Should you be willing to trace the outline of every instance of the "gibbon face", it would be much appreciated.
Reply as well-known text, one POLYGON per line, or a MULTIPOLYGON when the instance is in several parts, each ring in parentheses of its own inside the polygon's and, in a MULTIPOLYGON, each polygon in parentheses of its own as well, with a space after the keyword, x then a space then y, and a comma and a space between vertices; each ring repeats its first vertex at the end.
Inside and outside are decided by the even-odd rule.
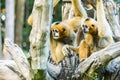
POLYGON ((52 38, 57 40, 62 39, 69 36, 70 28, 66 25, 62 23, 53 23, 53 24, 51 28, 51 34, 52 38))
POLYGON ((92 34, 97 33, 98 29, 97 31, 97 24, 96 26, 97 23, 94 19, 90 18, 88 18, 84 20, 82 26, 81 26, 84 33, 88 33, 92 34))

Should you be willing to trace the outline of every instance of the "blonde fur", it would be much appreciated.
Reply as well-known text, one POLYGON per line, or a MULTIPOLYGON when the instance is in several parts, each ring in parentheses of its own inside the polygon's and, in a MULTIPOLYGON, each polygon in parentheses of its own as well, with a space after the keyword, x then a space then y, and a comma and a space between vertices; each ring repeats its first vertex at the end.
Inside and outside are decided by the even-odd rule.
POLYGON ((64 54, 62 51, 63 46, 66 44, 73 45, 74 43, 75 34, 73 30, 71 29, 70 29, 69 25, 66 24, 62 22, 60 23, 56 23, 58 24, 54 23, 52 24, 51 28, 50 41, 50 45, 51 57, 53 61, 57 64, 63 59, 65 55, 64 54))
POLYGON ((65 34, 59 35, 60 36, 56 38, 55 36, 55 39, 52 35, 55 33, 51 34, 51 37, 50 35, 51 43, 50 41, 51 47, 50 49, 51 53, 51 57, 53 61, 57 64, 65 57, 63 56, 69 55, 64 52, 64 48, 63 48, 66 44, 69 45, 73 46, 75 43, 75 35, 76 33, 74 32, 77 32, 81 25, 82 20, 87 17, 87 14, 84 9, 82 5, 80 0, 72 0, 72 5, 74 6, 75 12, 74 10, 75 16, 74 18, 63 21, 60 23, 53 23, 52 28, 51 26, 51 31, 54 30, 56 30, 56 32, 61 31, 62 31, 63 26, 66 30, 66 32, 67 33, 61 32, 65 34), (67 37, 62 37, 65 36, 67 37))
POLYGON ((109 24, 106 19, 104 10, 103 1, 104 0, 97 0, 97 21, 99 26, 98 29, 98 34, 101 38, 101 41, 99 46, 101 47, 105 47, 110 44, 114 42, 113 38, 113 34, 109 24), (106 41, 105 42, 105 43, 102 42, 106 41))

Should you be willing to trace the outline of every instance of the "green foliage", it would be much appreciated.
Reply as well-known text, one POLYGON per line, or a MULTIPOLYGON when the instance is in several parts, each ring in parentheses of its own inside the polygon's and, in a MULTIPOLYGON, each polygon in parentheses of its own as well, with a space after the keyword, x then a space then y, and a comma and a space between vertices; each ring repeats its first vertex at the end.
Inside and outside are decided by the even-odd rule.
POLYGON ((33 70, 33 72, 37 74, 34 75, 34 80, 46 80, 46 77, 45 70, 38 70, 37 69, 37 73, 35 72, 36 70, 33 70))
POLYGON ((35 0, 26 0, 25 4, 24 15, 24 19, 23 32, 22 30, 23 34, 22 32, 23 38, 22 45, 24 50, 29 50, 30 42, 29 43, 29 38, 30 32, 32 27, 29 25, 28 26, 27 20, 30 15, 32 12, 34 1, 35 0))
POLYGON ((53 22, 57 21, 61 21, 62 19, 62 0, 60 0, 60 1, 55 7, 53 11, 53 22))

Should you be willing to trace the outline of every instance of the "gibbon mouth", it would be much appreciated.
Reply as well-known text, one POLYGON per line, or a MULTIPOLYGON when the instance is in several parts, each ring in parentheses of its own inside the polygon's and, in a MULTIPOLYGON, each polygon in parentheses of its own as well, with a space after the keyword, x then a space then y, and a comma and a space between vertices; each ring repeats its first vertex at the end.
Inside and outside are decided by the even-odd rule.
POLYGON ((60 37, 55 36, 52 38, 57 39, 60 37))
POLYGON ((86 33, 89 31, 87 29, 83 29, 83 32, 86 33))
POLYGON ((59 34, 58 33, 54 33, 53 38, 55 38, 55 39, 59 37, 59 34))

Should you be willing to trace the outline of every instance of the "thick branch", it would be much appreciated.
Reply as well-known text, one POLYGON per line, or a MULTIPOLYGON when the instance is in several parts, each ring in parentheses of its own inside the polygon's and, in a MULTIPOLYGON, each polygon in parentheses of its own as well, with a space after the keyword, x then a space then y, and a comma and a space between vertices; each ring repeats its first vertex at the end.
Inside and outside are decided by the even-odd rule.
POLYGON ((32 58, 32 62, 31 60, 32 65, 32 69, 45 69, 46 64, 45 64, 47 59, 47 55, 49 52, 49 40, 50 36, 49 38, 50 30, 50 25, 52 21, 51 22, 52 18, 52 0, 35 0, 34 6, 33 9, 33 14, 32 12, 33 18, 33 24, 29 39, 30 39, 30 51, 32 58))
POLYGON ((12 60, 0 60, 0 80, 23 80, 24 79, 25 80, 24 76, 22 75, 18 67, 14 61, 12 60))
POLYGON ((112 44, 107 47, 104 49, 94 53, 88 58, 84 61, 80 63, 80 64, 77 69, 76 68, 75 75, 77 75, 87 73, 88 75, 93 76, 96 71, 97 73, 97 69, 98 71, 102 66, 106 66, 107 63, 111 60, 119 56, 120 56, 120 42, 118 42, 113 44, 112 44))
POLYGON ((19 46, 13 44, 13 43, 8 40, 5 40, 5 48, 12 56, 12 57, 17 65, 21 73, 26 79, 26 80, 30 80, 30 67, 26 57, 20 48, 21 47, 17 47, 19 46))

